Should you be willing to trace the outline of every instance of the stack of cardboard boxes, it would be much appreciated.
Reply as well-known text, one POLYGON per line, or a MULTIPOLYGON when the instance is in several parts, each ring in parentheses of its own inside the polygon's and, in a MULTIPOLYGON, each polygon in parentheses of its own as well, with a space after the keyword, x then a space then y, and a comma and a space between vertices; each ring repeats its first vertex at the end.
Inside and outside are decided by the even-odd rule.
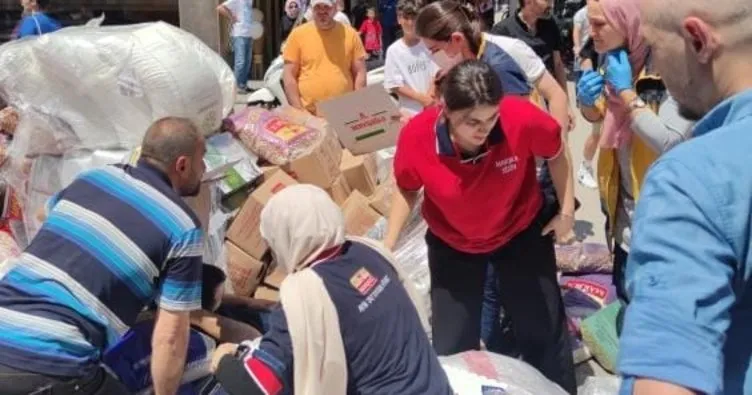
MULTIPOLYGON (((345 217, 347 234, 363 236, 380 220, 388 214, 388 200, 392 199, 387 186, 378 185, 376 154, 354 155, 340 144, 338 134, 323 118, 307 119, 306 124, 324 131, 326 137, 304 155, 283 166, 261 166, 262 174, 255 189, 250 193, 240 207, 226 234, 225 246, 227 253, 228 274, 235 294, 269 300, 278 300, 279 287, 286 275, 283 269, 270 263, 268 248, 260 233, 259 220, 261 210, 273 195, 288 186, 298 183, 314 184, 327 191, 335 202, 341 206, 345 217)), ((288 115, 295 116, 294 110, 283 109, 288 115)))

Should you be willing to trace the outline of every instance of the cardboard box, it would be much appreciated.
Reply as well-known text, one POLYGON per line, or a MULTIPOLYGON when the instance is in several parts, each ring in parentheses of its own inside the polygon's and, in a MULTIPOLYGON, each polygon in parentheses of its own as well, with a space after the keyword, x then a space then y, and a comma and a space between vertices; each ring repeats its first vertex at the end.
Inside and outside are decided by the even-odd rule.
POLYGON ((208 227, 211 213, 212 203, 212 193, 211 188, 213 188, 210 182, 201 183, 199 194, 194 197, 184 197, 183 199, 188 206, 191 207, 201 223, 202 230, 206 233, 208 232, 208 227))
POLYGON ((266 300, 275 302, 279 302, 279 291, 262 285, 262 286, 258 287, 255 292, 253 296, 256 299, 266 300))
POLYGON ((340 170, 353 190, 358 190, 367 197, 373 194, 377 185, 377 165, 375 156, 371 154, 353 156, 348 150, 344 150, 340 166, 340 170))
POLYGON ((281 168, 301 183, 313 184, 322 188, 327 188, 332 185, 340 174, 339 166, 342 155, 342 148, 336 136, 324 122, 320 126, 325 135, 324 139, 307 154, 296 159, 281 168))
POLYGON ((334 129, 345 148, 357 155, 369 153, 394 146, 401 127, 401 115, 395 103, 383 87, 379 85, 372 85, 318 104, 317 109, 334 129))
POLYGON ((227 273, 235 294, 241 296, 252 296, 258 285, 261 283, 264 266, 261 261, 247 254, 233 243, 228 241, 224 243, 227 253, 227 273))
POLYGON ((372 208, 369 203, 369 199, 356 190, 348 198, 343 204, 342 208, 345 220, 345 229, 347 234, 362 236, 368 233, 379 220, 382 216, 372 208))
POLYGON ((392 178, 377 186, 375 192, 369 198, 369 204, 373 209, 383 216, 388 217, 390 213, 393 196, 396 189, 396 181, 392 178))
POLYGON ((340 175, 332 185, 328 188, 326 188, 327 193, 331 196, 335 203, 342 205, 347 198, 351 194, 352 190, 346 179, 344 175, 340 175))
POLYGON ((268 248, 260 233, 259 226, 260 214, 263 207, 268 201, 272 195, 290 185, 296 184, 296 181, 283 172, 278 171, 273 174, 254 191, 246 201, 229 228, 226 237, 229 240, 248 254, 257 259, 261 259, 268 248))
POLYGON ((265 277, 262 282, 264 286, 274 289, 280 289, 281 284, 288 274, 285 269, 279 266, 270 267, 271 271, 265 275, 265 277))

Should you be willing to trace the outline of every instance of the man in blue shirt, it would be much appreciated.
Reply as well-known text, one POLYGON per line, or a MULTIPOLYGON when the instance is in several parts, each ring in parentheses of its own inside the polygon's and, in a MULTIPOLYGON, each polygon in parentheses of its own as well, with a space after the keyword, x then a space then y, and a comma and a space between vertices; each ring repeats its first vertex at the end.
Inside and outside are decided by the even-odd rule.
POLYGON ((58 21, 50 16, 45 12, 49 4, 50 0, 23 0, 22 3, 24 10, 25 17, 21 20, 18 31, 18 38, 41 35, 59 30, 62 26, 58 21))
POLYGON ((633 239, 626 274, 631 303, 627 310, 619 353, 618 370, 624 377, 621 393, 642 395, 705 394, 752 394, 752 201, 752 78, 748 66, 752 60, 752 11, 747 0, 708 1, 704 0, 642 0, 643 31, 652 48, 653 61, 686 118, 698 119, 693 138, 665 154, 653 165, 644 184, 634 221, 633 239))
POLYGON ((204 138, 190 121, 179 118, 165 118, 153 124, 146 133, 141 148, 141 158, 136 166, 108 166, 84 172, 69 186, 52 197, 48 203, 46 221, 25 251, 9 263, 0 278, 0 393, 9 395, 20 395, 51 387, 51 393, 119 395, 125 391, 100 366, 102 354, 123 336, 146 305, 155 300, 159 308, 153 333, 152 374, 155 393, 173 395, 180 384, 188 342, 190 312, 201 308, 201 293, 203 234, 197 217, 180 197, 197 195, 204 172, 204 138))

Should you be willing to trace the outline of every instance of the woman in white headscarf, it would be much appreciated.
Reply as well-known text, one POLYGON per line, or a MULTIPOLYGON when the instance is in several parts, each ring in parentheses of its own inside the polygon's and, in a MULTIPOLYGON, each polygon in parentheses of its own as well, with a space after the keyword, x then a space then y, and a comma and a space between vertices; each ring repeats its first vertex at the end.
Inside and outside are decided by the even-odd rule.
POLYGON ((367 239, 345 236, 343 215, 340 209, 322 189, 311 185, 293 185, 275 194, 261 212, 260 229, 271 250, 275 261, 289 273, 280 288, 281 306, 271 314, 269 331, 258 342, 219 347, 213 362, 216 377, 229 394, 266 394, 287 393, 343 395, 351 393, 452 394, 449 383, 430 344, 426 331, 428 327, 427 316, 416 292, 394 263, 390 254, 378 243, 367 239))
POLYGON ((302 8, 301 1, 299 0, 286 0, 283 14, 281 18, 280 25, 280 38, 279 42, 284 42, 287 38, 289 34, 295 26, 302 8))

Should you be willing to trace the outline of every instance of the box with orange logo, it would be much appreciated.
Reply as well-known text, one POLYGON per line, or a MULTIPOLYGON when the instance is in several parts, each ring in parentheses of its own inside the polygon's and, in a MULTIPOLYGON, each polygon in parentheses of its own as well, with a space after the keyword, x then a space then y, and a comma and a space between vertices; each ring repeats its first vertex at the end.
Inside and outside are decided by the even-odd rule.
POLYGON ((261 236, 259 228, 260 213, 263 207, 273 195, 286 187, 290 185, 297 184, 297 182, 283 171, 276 171, 269 176, 247 199, 233 221, 226 234, 226 238, 231 241, 246 253, 257 259, 261 259, 268 248, 266 243, 261 236))

